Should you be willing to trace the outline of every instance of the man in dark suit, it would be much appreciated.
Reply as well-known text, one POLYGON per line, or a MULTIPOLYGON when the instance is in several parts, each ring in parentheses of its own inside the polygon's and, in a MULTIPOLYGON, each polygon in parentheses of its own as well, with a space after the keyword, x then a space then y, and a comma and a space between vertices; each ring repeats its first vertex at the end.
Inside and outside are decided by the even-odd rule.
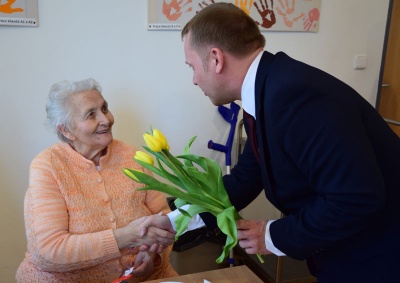
POLYGON ((247 206, 263 189, 268 200, 286 216, 281 220, 241 220, 237 222, 239 245, 249 253, 286 255, 299 260, 307 259, 311 272, 318 277, 318 282, 391 282, 396 279, 400 262, 400 141, 372 106, 350 87, 327 73, 295 60, 280 52, 274 55, 264 50, 265 40, 254 20, 234 5, 222 2, 207 6, 194 16, 182 30, 186 63, 193 69, 193 83, 199 86, 215 105, 222 105, 241 99, 244 111, 245 125, 249 138, 242 155, 230 175, 224 176, 224 183, 234 206, 239 210, 247 206))

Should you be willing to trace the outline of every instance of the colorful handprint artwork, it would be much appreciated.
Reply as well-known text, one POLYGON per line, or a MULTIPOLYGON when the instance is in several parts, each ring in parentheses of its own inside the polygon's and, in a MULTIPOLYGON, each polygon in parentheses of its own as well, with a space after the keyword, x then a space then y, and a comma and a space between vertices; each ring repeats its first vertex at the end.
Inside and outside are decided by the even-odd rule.
POLYGON ((207 0, 148 0, 148 30, 155 30, 163 29, 170 30, 180 30, 195 14, 208 5, 218 2, 229 2, 237 6, 253 18, 262 31, 291 31, 318 32, 319 26, 321 0, 233 0, 229 1, 207 0))

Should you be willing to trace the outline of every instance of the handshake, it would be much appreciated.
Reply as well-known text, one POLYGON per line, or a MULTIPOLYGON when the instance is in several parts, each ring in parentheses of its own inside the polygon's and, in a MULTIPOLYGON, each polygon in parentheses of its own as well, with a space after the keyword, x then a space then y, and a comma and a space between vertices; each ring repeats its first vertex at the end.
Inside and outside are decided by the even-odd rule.
POLYGON ((119 249, 130 248, 140 246, 140 251, 144 251, 160 253, 164 250, 164 248, 174 243, 176 231, 175 232, 168 216, 158 214, 145 216, 131 222, 124 227, 115 229, 114 233, 119 249))

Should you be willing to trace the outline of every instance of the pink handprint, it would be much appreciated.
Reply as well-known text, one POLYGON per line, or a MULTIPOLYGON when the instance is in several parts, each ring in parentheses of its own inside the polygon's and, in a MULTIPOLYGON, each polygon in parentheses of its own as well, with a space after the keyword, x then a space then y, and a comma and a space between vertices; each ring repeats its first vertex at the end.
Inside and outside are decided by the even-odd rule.
MULTIPOLYGON (((182 14, 182 9, 186 8, 184 7, 186 6, 192 2, 192 0, 163 0, 162 12, 166 17, 168 20, 173 21, 177 20, 182 14)), ((192 7, 188 7, 184 12, 188 12, 192 11, 192 7)))
POLYGON ((297 16, 293 13, 295 13, 295 1, 297 0, 291 0, 289 4, 289 0, 278 0, 280 7, 276 7, 276 9, 279 15, 283 16, 284 23, 287 27, 291 28, 292 27, 294 23, 304 16, 304 13, 301 13, 301 14, 297 16))
POLYGON ((269 28, 273 26, 276 22, 276 19, 275 14, 273 10, 273 0, 271 0, 271 10, 269 7, 268 2, 269 1, 265 0, 264 1, 260 0, 261 10, 257 2, 253 3, 256 8, 262 19, 262 23, 261 24, 257 21, 255 21, 257 25, 260 25, 265 28, 269 28))
POLYGON ((312 28, 310 27, 315 27, 317 23, 316 23, 319 19, 320 14, 318 9, 317 8, 313 8, 313 9, 309 11, 308 16, 308 18, 306 17, 303 18, 303 26, 304 30, 308 31, 312 28))

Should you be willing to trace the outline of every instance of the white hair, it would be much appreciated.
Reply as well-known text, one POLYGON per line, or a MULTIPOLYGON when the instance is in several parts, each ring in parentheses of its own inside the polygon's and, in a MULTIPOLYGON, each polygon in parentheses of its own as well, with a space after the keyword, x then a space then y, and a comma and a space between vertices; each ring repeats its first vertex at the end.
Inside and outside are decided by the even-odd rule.
POLYGON ((56 132, 59 139, 65 142, 71 142, 59 131, 58 127, 61 126, 65 127, 66 129, 70 129, 71 127, 72 112, 70 100, 73 95, 78 93, 93 90, 97 90, 101 95, 101 88, 98 82, 91 78, 79 81, 68 81, 66 80, 53 84, 50 89, 46 104, 47 119, 46 120, 45 125, 56 132))

